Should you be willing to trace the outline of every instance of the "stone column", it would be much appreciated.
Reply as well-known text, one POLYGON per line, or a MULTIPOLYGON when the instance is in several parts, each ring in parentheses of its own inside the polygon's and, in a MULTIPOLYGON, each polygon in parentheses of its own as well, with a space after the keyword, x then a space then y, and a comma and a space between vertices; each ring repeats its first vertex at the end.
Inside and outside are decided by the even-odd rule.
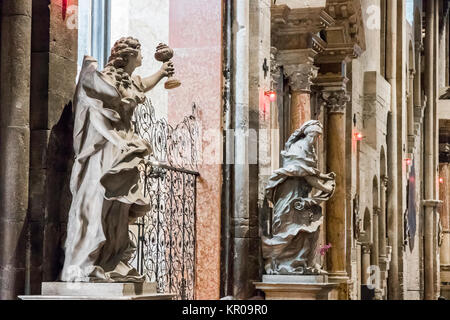
POLYGON ((379 255, 381 259, 386 259, 387 255, 386 246, 387 248, 386 235, 386 194, 388 182, 388 176, 383 176, 381 177, 380 200, 380 213, 378 217, 379 237, 378 235, 379 247, 379 255))
POLYGON ((411 153, 415 137, 414 130, 414 82, 415 74, 414 70, 411 69, 409 73, 409 89, 407 103, 408 101, 407 110, 407 127, 408 143, 410 144, 409 149, 411 153))
POLYGON ((233 64, 232 87, 234 111, 232 122, 234 130, 234 167, 232 179, 233 183, 232 198, 233 211, 230 228, 232 240, 232 294, 235 299, 248 299, 253 295, 255 290, 253 282, 260 278, 260 238, 258 232, 259 210, 258 206, 259 192, 262 188, 258 153, 261 149, 262 145, 258 138, 260 122, 260 113, 261 93, 269 89, 270 79, 261 67, 265 58, 270 57, 270 33, 260 31, 259 23, 270 24, 268 11, 270 7, 268 1, 246 0, 238 0, 233 3, 233 21, 238 27, 233 35, 233 64))
POLYGON ((293 133, 297 129, 305 122, 311 119, 310 100, 310 91, 312 83, 311 80, 317 76, 317 68, 311 64, 297 64, 295 65, 285 65, 284 70, 285 76, 288 77, 291 94, 290 113, 290 133, 293 133))
POLYGON ((370 272, 371 258, 371 248, 370 244, 366 243, 364 243, 363 245, 362 243, 362 248, 361 252, 362 256, 361 263, 362 261, 362 271, 361 269, 362 276, 362 280, 361 284, 364 285, 368 285, 369 283, 370 272))
POLYGON ((322 94, 323 102, 327 109, 326 141, 327 151, 327 172, 334 172, 336 175, 336 187, 334 195, 326 204, 326 229, 327 243, 331 243, 332 247, 327 256, 327 267, 331 278, 338 279, 342 279, 347 278, 346 257, 346 192, 345 159, 345 111, 347 104, 350 99, 345 90, 342 85, 331 88, 324 88, 322 94))
POLYGON ((399 216, 398 203, 398 155, 397 110, 397 81, 396 77, 397 71, 397 13, 397 0, 387 1, 387 27, 386 66, 386 77, 391 86, 391 100, 390 121, 388 121, 387 154, 389 182, 388 187, 388 209, 388 232, 389 244, 392 248, 391 259, 389 270, 389 299, 395 300, 400 299, 400 292, 398 262, 399 249, 398 236, 398 220, 399 216))
POLYGON ((373 233, 372 231, 373 237, 373 245, 371 257, 371 261, 372 265, 379 265, 379 218, 381 214, 381 208, 377 206, 373 208, 373 233))
POLYGON ((434 44, 435 22, 434 24, 435 4, 433 0, 426 3, 426 18, 425 57, 425 65, 430 67, 425 69, 425 91, 427 98, 427 105, 425 110, 424 127, 424 203, 425 210, 424 223, 424 273, 425 299, 430 300, 434 299, 434 261, 433 249, 434 245, 433 237, 434 209, 431 201, 434 195, 434 159, 433 155, 434 145, 434 121, 433 117, 434 93, 434 73, 432 67, 434 63, 434 44))
POLYGON ((0 135, 0 274, 0 300, 9 299, 16 299, 17 295, 25 293, 25 255, 27 234, 26 223, 28 207, 29 151, 30 132, 29 127, 30 97, 31 29, 32 0, 4 0, 2 8, 1 68, 0 135))

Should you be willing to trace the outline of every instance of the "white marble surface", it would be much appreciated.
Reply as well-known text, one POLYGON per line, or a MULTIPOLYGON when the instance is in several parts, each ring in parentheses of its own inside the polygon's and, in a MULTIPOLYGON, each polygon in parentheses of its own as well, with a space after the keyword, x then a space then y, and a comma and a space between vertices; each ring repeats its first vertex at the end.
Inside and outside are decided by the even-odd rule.
POLYGON ((169 293, 157 293, 157 288, 156 283, 152 282, 140 283, 80 283, 58 282, 44 282, 42 285, 42 295, 24 295, 17 297, 21 300, 173 300, 176 295, 169 293))
POLYGON ((152 282, 142 283, 85 283, 77 282, 79 283, 63 282, 44 282, 42 285, 42 295, 47 296, 98 296, 102 297, 107 296, 114 296, 119 297, 123 296, 146 295, 152 295, 157 293, 156 287, 156 283, 152 282))
POLYGON ((296 284, 294 283, 321 284, 328 283, 328 276, 326 275, 263 275, 263 282, 266 283, 291 283, 296 284))
POLYGON ((19 296, 18 298, 21 300, 173 300, 175 296, 174 294, 153 294, 149 295, 143 295, 121 296, 64 296, 60 295, 56 296, 46 295, 48 296, 42 295, 37 295, 19 296))

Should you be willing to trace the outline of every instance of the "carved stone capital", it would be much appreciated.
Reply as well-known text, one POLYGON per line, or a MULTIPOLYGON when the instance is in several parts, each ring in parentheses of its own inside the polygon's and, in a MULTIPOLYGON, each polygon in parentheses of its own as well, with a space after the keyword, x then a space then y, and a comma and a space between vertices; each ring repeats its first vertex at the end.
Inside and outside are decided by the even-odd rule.
POLYGON ((384 188, 387 188, 388 186, 389 180, 388 176, 384 175, 382 176, 381 177, 381 182, 383 187, 384 185, 384 188))
POLYGON ((362 254, 370 254, 371 252, 371 245, 368 243, 362 243, 361 248, 362 254))
POLYGON ((290 65, 284 66, 284 71, 285 75, 289 80, 289 85, 292 91, 297 92, 310 92, 312 83, 312 79, 317 76, 318 68, 312 65, 308 64, 300 64, 296 65, 290 65))
POLYGON ((321 104, 322 105, 327 108, 329 113, 345 113, 346 108, 347 104, 350 100, 350 97, 345 90, 340 90, 338 91, 323 91, 320 96, 321 104))
POLYGON ((422 41, 421 40, 417 40, 416 42, 415 40, 415 49, 417 53, 422 53, 424 50, 424 45, 422 41))
POLYGON ((448 162, 450 162, 450 144, 448 143, 440 143, 439 146, 439 161, 443 163, 448 162))
POLYGON ((373 209, 373 214, 376 215, 380 215, 381 213, 381 208, 377 206, 376 205, 373 209))

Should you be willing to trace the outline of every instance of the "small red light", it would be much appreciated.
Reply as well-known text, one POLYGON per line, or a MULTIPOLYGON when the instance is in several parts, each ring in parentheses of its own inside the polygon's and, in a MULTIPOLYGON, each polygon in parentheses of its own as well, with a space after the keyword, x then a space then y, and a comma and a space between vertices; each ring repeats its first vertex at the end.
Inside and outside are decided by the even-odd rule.
POLYGON ((439 183, 442 184, 444 183, 444 180, 441 176, 439 179, 439 183))
POLYGON ((405 159, 406 164, 409 166, 411 165, 412 161, 410 158, 406 158, 408 159, 405 159))
POLYGON ((363 136, 362 133, 355 133, 354 135, 356 140, 358 141, 362 141, 363 140, 363 136))
POLYGON ((66 18, 68 4, 68 0, 62 0, 62 19, 65 20, 66 18))
POLYGON ((269 97, 269 99, 271 102, 275 102, 277 98, 276 92, 272 91, 267 91, 266 90, 265 95, 269 97))

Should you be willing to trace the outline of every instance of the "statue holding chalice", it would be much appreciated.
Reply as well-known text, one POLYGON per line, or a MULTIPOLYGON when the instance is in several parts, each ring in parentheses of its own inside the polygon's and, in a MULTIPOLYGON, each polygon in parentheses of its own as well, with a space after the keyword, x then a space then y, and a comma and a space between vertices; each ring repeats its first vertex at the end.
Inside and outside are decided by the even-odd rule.
MULTIPOLYGON (((156 47, 155 59, 159 61, 164 63, 168 63, 169 66, 173 68, 173 64, 170 60, 173 56, 174 53, 172 49, 165 44, 161 43, 156 47)), ((181 84, 181 82, 173 77, 173 71, 170 75, 169 73, 168 79, 165 83, 165 88, 168 89, 173 89, 179 87, 181 84)))
POLYGON ((60 275, 60 280, 66 282, 144 282, 145 278, 129 263, 136 248, 129 236, 128 224, 145 215, 150 209, 150 200, 145 191, 146 185, 144 177, 160 174, 147 159, 153 152, 149 142, 138 136, 132 122, 133 115, 135 108, 146 101, 145 93, 151 90, 165 77, 169 79, 165 84, 165 88, 170 89, 178 87, 181 83, 173 77, 174 71, 172 62, 173 50, 162 44, 158 46, 155 58, 164 63, 155 74, 142 78, 133 72, 142 65, 141 43, 136 39, 131 37, 124 37, 115 42, 105 69, 100 71, 97 62, 93 57, 85 55, 74 99, 74 148, 75 158, 71 176, 70 187, 73 199, 70 209, 64 248, 65 254, 64 265, 60 275))

